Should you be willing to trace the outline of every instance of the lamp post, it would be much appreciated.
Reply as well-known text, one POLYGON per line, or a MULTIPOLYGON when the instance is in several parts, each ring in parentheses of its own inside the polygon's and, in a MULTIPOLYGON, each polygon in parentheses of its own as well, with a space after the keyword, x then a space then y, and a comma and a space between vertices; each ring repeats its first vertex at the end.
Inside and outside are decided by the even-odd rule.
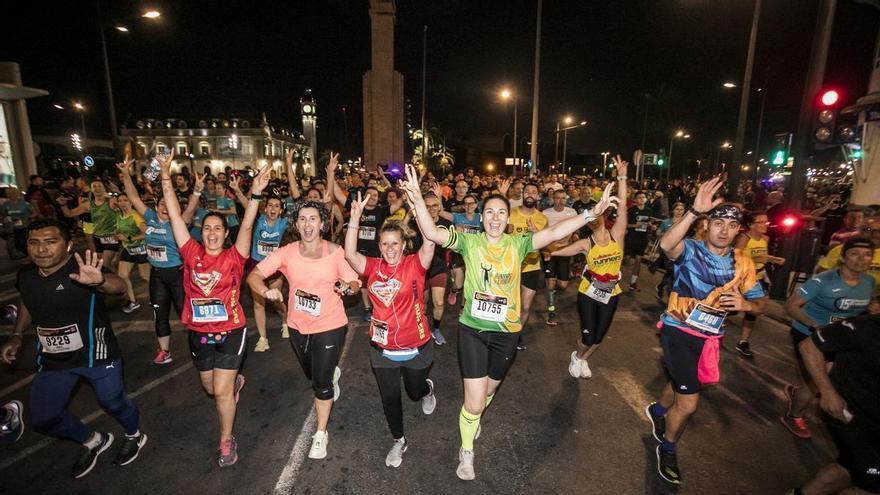
POLYGON ((86 110, 85 106, 79 102, 74 102, 73 106, 76 112, 79 114, 82 131, 82 137, 84 142, 87 138, 87 135, 84 120, 84 114, 86 110))
POLYGON ((558 148, 559 134, 560 132, 564 133, 563 142, 563 157, 561 169, 565 174, 567 147, 567 131, 579 127, 585 126, 589 123, 586 121, 582 121, 576 124, 571 124, 574 120, 571 116, 567 116, 561 121, 567 125, 561 128, 560 121, 557 121, 556 136, 556 163, 559 164, 558 159, 558 148))
POLYGON ((514 160, 514 175, 516 174, 517 154, 517 112, 517 97, 508 89, 504 89, 500 92, 500 96, 504 101, 512 100, 514 109, 514 122, 513 126, 512 149, 512 153, 514 160))
POLYGON ((725 141, 718 148, 716 156, 716 164, 715 168, 720 172, 722 167, 721 165, 720 158, 722 150, 730 149, 732 146, 731 142, 725 141))
POLYGON ((676 138, 684 139, 688 139, 691 137, 690 134, 683 130, 679 130, 671 135, 670 141, 668 159, 667 181, 669 181, 671 177, 672 161, 672 155, 674 140, 676 138))
MULTIPOLYGON (((112 145, 115 153, 118 140, 118 131, 110 71, 105 32, 105 26, 112 24, 117 31, 124 33, 129 32, 128 28, 118 23, 122 22, 120 21, 137 19, 135 18, 126 18, 103 22, 99 22, 99 28, 104 69, 105 82, 107 91, 108 103, 108 108, 110 120, 112 145)), ((139 16, 136 18, 154 19, 158 19, 161 15, 160 11, 150 10, 139 16)))
POLYGON ((603 165, 601 173, 601 178, 604 178, 605 171, 607 167, 607 159, 610 154, 610 152, 602 152, 601 154, 603 157, 603 165))

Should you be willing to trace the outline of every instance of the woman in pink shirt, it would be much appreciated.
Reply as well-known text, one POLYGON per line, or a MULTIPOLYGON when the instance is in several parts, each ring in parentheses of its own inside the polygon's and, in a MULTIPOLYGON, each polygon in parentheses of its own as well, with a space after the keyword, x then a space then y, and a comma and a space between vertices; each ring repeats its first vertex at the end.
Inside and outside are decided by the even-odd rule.
POLYGON ((336 244, 324 240, 320 237, 329 228, 328 213, 322 204, 305 200, 294 207, 295 226, 300 240, 277 249, 258 264, 248 277, 248 282, 253 292, 261 295, 267 300, 281 301, 283 297, 280 289, 268 289, 264 280, 279 270, 287 279, 289 286, 289 298, 287 323, 290 329, 290 342, 307 378, 311 380, 315 396, 315 407, 317 415, 317 425, 308 458, 322 459, 326 456, 328 439, 327 426, 333 403, 340 395, 338 382, 342 372, 337 366, 344 344, 348 321, 341 295, 356 294, 360 288, 358 276, 345 259, 343 249, 336 244))

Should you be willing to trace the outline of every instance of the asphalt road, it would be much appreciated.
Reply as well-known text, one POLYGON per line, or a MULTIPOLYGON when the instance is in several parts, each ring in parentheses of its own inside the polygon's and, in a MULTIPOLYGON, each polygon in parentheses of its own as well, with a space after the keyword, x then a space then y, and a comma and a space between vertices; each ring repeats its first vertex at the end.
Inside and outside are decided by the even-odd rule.
MULTIPOLYGON (((387 468, 383 462, 391 441, 368 360, 368 337, 356 301, 349 311, 351 325, 342 365, 342 395, 330 418, 328 458, 317 462, 306 458, 313 426, 312 393, 287 342, 280 338, 278 317, 270 318, 270 352, 249 354, 244 367, 248 382, 242 394, 235 430, 241 460, 234 466, 221 470, 216 466, 217 418, 212 401, 203 393, 188 355, 183 328, 175 324, 172 339, 173 363, 160 367, 150 363, 156 346, 143 283, 137 284, 143 307, 130 315, 121 314, 122 299, 111 314, 124 353, 127 390, 141 409, 142 429, 150 439, 137 461, 123 468, 112 465, 113 449, 85 479, 73 480, 69 473, 80 447, 69 442, 51 439, 27 429, 21 441, 0 451, 0 493, 301 493, 305 494, 408 493, 679 493, 688 494, 781 493, 805 480, 834 455, 827 436, 815 421, 813 440, 798 440, 779 424, 783 385, 795 378, 795 368, 786 326, 763 318, 753 336, 754 360, 741 359, 733 349, 740 319, 732 318, 722 350, 721 386, 706 392, 679 445, 679 461, 685 484, 677 490, 656 476, 653 440, 642 408, 657 395, 665 384, 655 323, 662 309, 649 290, 624 297, 605 343, 591 359, 592 380, 575 380, 567 374, 568 357, 579 334, 573 286, 560 297, 562 324, 554 328, 544 326, 546 302, 539 294, 525 336, 528 350, 519 354, 504 384, 482 420, 482 434, 476 443, 476 481, 464 482, 455 476, 459 443, 458 418, 463 396, 456 351, 456 308, 448 308, 442 327, 450 342, 437 350, 432 374, 439 405, 432 416, 423 415, 419 404, 404 399, 405 425, 409 448, 399 469, 387 468)), ((32 332, 16 366, 0 368, 0 402, 26 400, 33 371, 32 332)), ((122 434, 118 425, 100 410, 88 385, 77 387, 69 408, 97 429, 122 434)), ((15 298, 13 264, 0 261, 0 304, 15 298)), ((652 276, 644 273, 641 286, 650 288, 652 276)), ((7 336, 12 328, 0 327, 0 335, 7 336)))

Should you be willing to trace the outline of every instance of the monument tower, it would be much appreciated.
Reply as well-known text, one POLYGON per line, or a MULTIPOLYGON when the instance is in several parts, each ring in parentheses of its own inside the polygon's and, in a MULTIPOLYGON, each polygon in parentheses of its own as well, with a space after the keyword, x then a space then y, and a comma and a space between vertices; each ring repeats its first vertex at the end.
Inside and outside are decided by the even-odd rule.
POLYGON ((404 111, 403 78, 402 74, 394 70, 394 28, 396 7, 394 0, 370 0, 370 11, 372 31, 372 46, 371 69, 363 75, 364 119, 364 147, 363 166, 368 170, 375 170, 378 164, 395 164, 402 165, 404 161, 404 111))
POLYGON ((309 176, 316 176, 317 164, 316 158, 317 154, 316 125, 316 105, 311 89, 306 89, 304 96, 300 100, 303 129, 303 134, 308 144, 308 150, 303 162, 309 164, 303 167, 305 174, 309 176))

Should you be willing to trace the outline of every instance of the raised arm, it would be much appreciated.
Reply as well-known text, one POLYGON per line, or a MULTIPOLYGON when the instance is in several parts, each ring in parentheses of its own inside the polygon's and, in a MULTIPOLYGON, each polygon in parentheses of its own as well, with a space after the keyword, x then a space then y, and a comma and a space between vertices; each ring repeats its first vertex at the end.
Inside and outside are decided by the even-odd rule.
POLYGON ((249 201, 246 202, 246 208, 235 243, 235 247, 242 256, 246 258, 249 256, 252 239, 252 234, 255 221, 262 198, 262 192, 269 183, 270 169, 270 164, 266 163, 252 181, 249 201))
POLYGON ((535 233, 532 238, 532 249, 539 250, 556 241, 568 237, 588 223, 596 219, 609 207, 617 207, 620 201, 617 197, 611 195, 611 190, 614 183, 610 183, 606 187, 600 200, 592 210, 586 210, 583 214, 563 220, 552 226, 543 229, 535 233))
POLYGON ((289 188, 289 192, 292 199, 297 200, 300 198, 301 194, 298 183, 297 184, 295 165, 293 162, 293 157, 294 149, 292 148, 287 150, 285 157, 285 164, 288 175, 289 188))
POLYGON ((589 252, 590 246, 590 241, 588 237, 584 239, 581 239, 558 250, 551 252, 550 255, 553 256, 567 257, 579 254, 585 254, 589 252))
POLYGON ((334 199, 334 192, 337 187, 335 174, 338 166, 338 161, 339 153, 335 153, 331 152, 329 161, 326 172, 327 178, 327 186, 324 193, 323 201, 332 214, 334 199))
POLYGON ((359 225, 363 210, 369 198, 363 199, 360 190, 357 194, 357 198, 352 201, 351 208, 351 214, 346 233, 344 246, 345 250, 345 258, 354 270, 361 275, 364 273, 366 262, 366 257, 357 252, 357 245, 359 225))
POLYGON ((201 195, 205 186, 205 175, 194 172, 195 179, 195 183, 193 192, 190 197, 186 210, 182 214, 184 220, 187 224, 191 223, 194 215, 198 208, 201 195))
POLYGON ((401 188, 405 191, 409 198, 412 205, 412 209, 415 213, 417 224, 425 240, 429 240, 441 246, 445 246, 449 239, 449 231, 443 228, 438 228, 431 217, 426 206, 419 186, 417 173, 411 165, 406 165, 405 171, 407 179, 399 181, 401 188))
POLYGON ((131 177, 131 166, 135 161, 128 156, 126 156, 123 162, 117 164, 124 187, 125 192, 133 207, 142 217, 148 209, 140 197, 131 177))
MULTIPOLYGON (((623 244, 626 232, 628 221, 627 208, 623 207, 618 209, 616 220, 610 231, 612 237, 623 249, 623 244)), ((627 198, 627 172, 628 162, 621 159, 620 154, 611 159, 618 170, 617 177, 618 188, 617 195, 618 198, 627 198)))
MULTIPOLYGON (((241 183, 241 179, 239 175, 239 177, 231 177, 229 180, 229 186, 233 191, 238 202, 245 206, 248 204, 248 199, 243 193, 240 187, 241 183)), ((230 209, 234 210, 230 213, 235 214, 235 208, 234 206, 230 209)))
POLYGON ((174 154, 173 149, 170 155, 157 155, 156 158, 160 165, 161 171, 161 184, 163 195, 172 227, 172 233, 179 248, 185 245, 190 239, 189 231, 181 213, 180 206, 171 179, 170 167, 174 154))
POLYGON ((702 184, 698 191, 692 206, 677 223, 673 224, 660 240, 660 246, 670 260, 675 260, 682 252, 684 248, 683 241, 687 234, 691 226, 698 216, 708 212, 718 205, 722 203, 723 199, 719 198, 713 200, 714 195, 724 184, 719 176, 717 176, 702 184))

